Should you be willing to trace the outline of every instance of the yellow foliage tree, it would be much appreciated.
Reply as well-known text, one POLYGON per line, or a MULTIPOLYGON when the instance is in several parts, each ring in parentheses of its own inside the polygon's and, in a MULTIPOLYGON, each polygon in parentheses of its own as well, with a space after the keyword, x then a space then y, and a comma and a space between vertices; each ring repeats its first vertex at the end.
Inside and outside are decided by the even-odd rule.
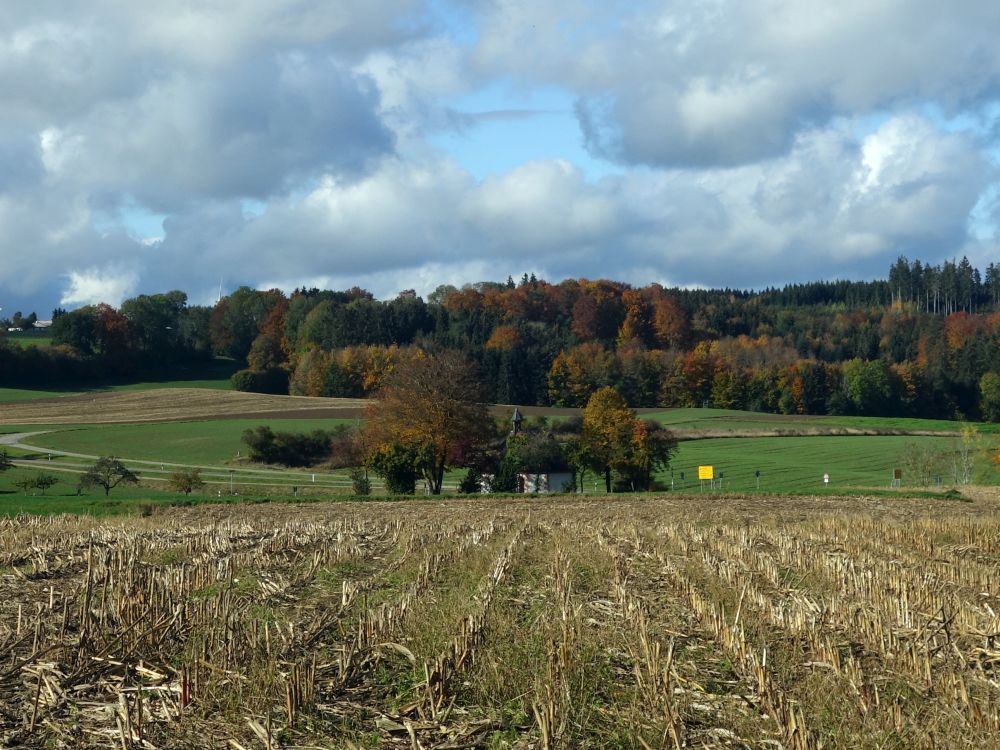
POLYGON ((634 432, 636 419, 634 413, 620 394, 612 387, 602 387, 592 394, 583 412, 583 423, 582 436, 585 457, 591 468, 604 475, 607 492, 611 491, 611 472, 613 466, 622 462, 634 432))
POLYGON ((588 467, 604 476, 607 491, 612 492, 612 471, 616 472, 634 489, 647 489, 656 470, 668 464, 671 453, 677 444, 673 435, 659 425, 638 419, 623 397, 612 387, 604 387, 593 393, 583 412, 583 425, 581 439, 581 457, 588 467))

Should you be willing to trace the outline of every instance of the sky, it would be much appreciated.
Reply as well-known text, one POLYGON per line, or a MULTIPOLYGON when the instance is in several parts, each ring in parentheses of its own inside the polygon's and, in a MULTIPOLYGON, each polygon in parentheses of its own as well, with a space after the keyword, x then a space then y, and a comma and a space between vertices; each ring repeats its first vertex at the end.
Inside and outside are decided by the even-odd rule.
POLYGON ((980 268, 1000 259, 1000 4, 992 0, 684 0, 170 0, 3 0, 0 11, 0 315, 123 300, 137 294, 183 289, 192 303, 206 304, 237 287, 363 287, 386 299, 409 287, 425 295, 440 286, 535 274, 543 279, 608 278, 643 285, 756 288, 796 281, 882 277, 898 255, 933 263, 966 255, 980 268))

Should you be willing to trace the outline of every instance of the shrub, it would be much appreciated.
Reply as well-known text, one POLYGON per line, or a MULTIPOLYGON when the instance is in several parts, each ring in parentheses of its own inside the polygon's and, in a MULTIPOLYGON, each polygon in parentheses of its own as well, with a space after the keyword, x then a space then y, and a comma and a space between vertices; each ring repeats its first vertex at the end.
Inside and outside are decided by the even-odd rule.
POLYGON ((232 388, 239 391, 282 395, 286 395, 289 390, 288 372, 280 368, 270 368, 265 370, 256 370, 246 369, 238 371, 231 376, 230 381, 232 388))
POLYGON ((464 494, 479 494, 482 486, 480 473, 474 468, 469 468, 467 472, 459 484, 458 489, 459 493, 464 494))
POLYGON ((242 436, 242 440, 250 449, 250 460, 259 462, 292 466, 311 466, 330 457, 332 442, 346 433, 347 428, 331 431, 316 430, 310 433, 276 432, 264 424, 254 429, 245 431, 242 436))
POLYGON ((362 468, 358 467, 353 467, 350 472, 353 494, 360 496, 366 496, 370 494, 371 490, 371 483, 366 471, 362 468))
POLYGON ((370 454, 367 461, 369 467, 384 479, 387 491, 392 494, 414 494, 418 471, 417 466, 418 454, 412 447, 397 443, 391 443, 382 446, 370 454))

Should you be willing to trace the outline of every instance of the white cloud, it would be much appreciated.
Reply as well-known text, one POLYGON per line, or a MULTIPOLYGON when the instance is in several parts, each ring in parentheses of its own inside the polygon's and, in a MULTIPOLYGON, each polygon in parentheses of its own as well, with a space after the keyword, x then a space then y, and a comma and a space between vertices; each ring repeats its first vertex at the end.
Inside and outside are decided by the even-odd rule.
POLYGON ((946 6, 925 0, 853 0, 836 5, 818 0, 635 1, 451 0, 260 0, 145 4, 124 0, 0 4, 0 300, 5 307, 33 296, 76 304, 143 291, 189 289, 193 300, 213 300, 220 276, 226 283, 366 285, 380 295, 534 271, 549 278, 605 276, 643 283, 762 285, 791 280, 881 274, 898 252, 931 261, 963 253, 984 263, 994 255, 996 171, 991 130, 1000 93, 1000 4, 976 0, 946 6), (436 131, 477 126, 450 107, 463 95, 492 107, 499 89, 543 101, 550 87, 576 102, 581 132, 563 134, 618 162, 621 170, 594 182, 572 162, 543 157, 477 181, 475 167, 457 162, 428 140, 436 131), (138 215, 164 217, 162 240, 142 241, 157 231, 128 224, 138 215))
POLYGON ((60 300, 61 305, 79 306, 104 302, 113 306, 117 306, 137 289, 139 278, 136 271, 113 267, 107 268, 92 268, 76 271, 72 271, 67 274, 67 287, 60 300))
POLYGON ((1000 25, 1000 5, 989 0, 944 4, 923 0, 855 0, 834 4, 820 0, 726 0, 681 4, 667 0, 576 4, 571 12, 557 0, 507 0, 485 4, 480 41, 471 56, 482 76, 512 75, 525 84, 557 84, 578 93, 581 124, 592 150, 626 163, 687 167, 750 163, 788 151, 798 133, 841 117, 851 117, 881 110, 894 111, 931 101, 952 112, 993 102, 1000 94, 1000 48, 995 43, 995 31, 1000 25))
POLYGON ((171 264, 187 253, 215 277, 241 269, 243 282, 275 284, 287 289, 321 280, 335 286, 365 285, 379 296, 391 296, 403 288, 503 278, 530 270, 555 280, 567 277, 609 277, 644 284, 652 280, 738 286, 766 286, 776 278, 802 280, 850 275, 858 268, 881 275, 900 251, 932 261, 968 248, 967 216, 994 173, 969 136, 939 131, 923 118, 905 117, 887 120, 877 131, 859 140, 850 121, 801 134, 787 157, 736 168, 665 172, 641 171, 589 183, 578 169, 563 161, 537 161, 479 183, 451 160, 419 162, 388 158, 373 173, 358 181, 325 180, 303 199, 274 201, 261 216, 248 217, 235 205, 200 211, 168 223, 156 277, 169 280, 171 264), (879 153, 879 169, 873 169, 872 153, 879 153), (239 261, 254 257, 253 268, 239 261), (284 251, 294 241, 297 253, 284 251))

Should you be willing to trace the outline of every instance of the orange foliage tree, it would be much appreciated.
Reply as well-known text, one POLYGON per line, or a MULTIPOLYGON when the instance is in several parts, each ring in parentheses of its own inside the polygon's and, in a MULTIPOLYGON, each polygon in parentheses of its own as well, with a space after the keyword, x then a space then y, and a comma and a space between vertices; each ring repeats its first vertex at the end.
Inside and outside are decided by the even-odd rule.
POLYGON ((450 465, 460 465, 463 458, 485 443, 492 434, 493 424, 485 405, 480 383, 470 362, 456 352, 445 351, 435 355, 423 354, 392 370, 376 400, 368 406, 364 439, 365 448, 371 454, 393 446, 402 446, 411 450, 418 471, 424 476, 431 494, 440 494, 445 470, 450 465))

